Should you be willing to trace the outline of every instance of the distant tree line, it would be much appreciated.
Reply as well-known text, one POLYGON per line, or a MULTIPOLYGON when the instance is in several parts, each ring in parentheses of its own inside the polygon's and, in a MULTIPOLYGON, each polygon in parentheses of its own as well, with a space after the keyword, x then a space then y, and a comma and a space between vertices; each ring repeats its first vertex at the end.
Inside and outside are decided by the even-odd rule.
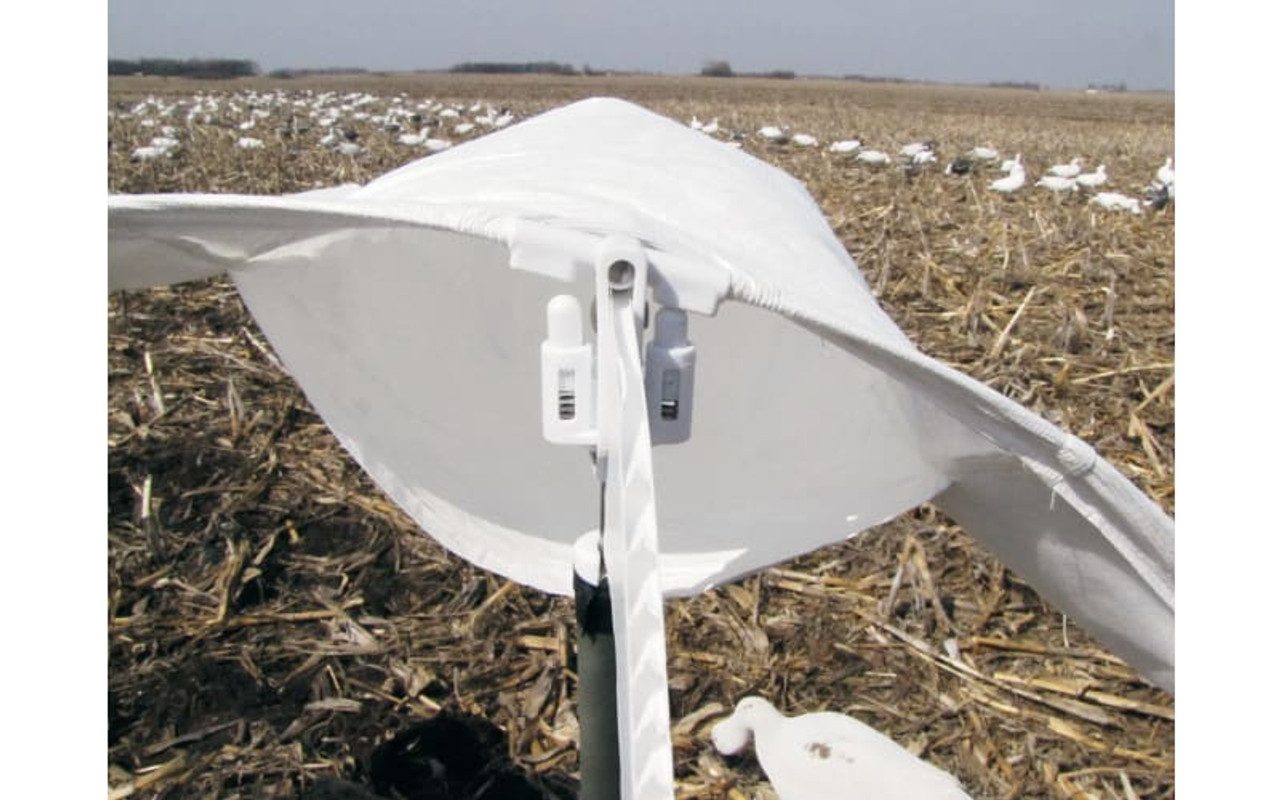
POLYGON ((286 68, 273 70, 267 75, 272 78, 291 79, 312 76, 360 74, 368 74, 369 72, 366 68, 356 67, 328 67, 324 68, 286 68))
POLYGON ((1100 83, 1102 84, 1089 83, 1087 88, 1097 90, 1103 92, 1108 92, 1123 93, 1127 91, 1127 85, 1123 82, 1118 83, 1100 83))
POLYGON ((704 63, 699 75, 706 77, 749 77, 779 79, 793 79, 797 76, 793 70, 774 70, 759 72, 735 72, 729 62, 722 60, 711 60, 704 63))
POLYGON ((193 78, 229 78, 254 76, 259 74, 259 68, 255 61, 240 59, 194 59, 145 58, 137 60, 108 59, 108 74, 112 76, 133 75, 173 76, 193 78))
POLYGON ((503 62, 465 62, 452 66, 449 71, 455 73, 512 74, 544 74, 573 75, 578 74, 576 69, 572 65, 555 62, 544 61, 515 63, 503 62))
POLYGON ((1002 82, 991 82, 987 85, 993 88, 1021 89, 1024 90, 1039 91, 1043 88, 1040 84, 1033 82, 1024 82, 1004 81, 1002 82))
POLYGON ((843 79, 853 81, 869 83, 890 83, 897 84, 916 83, 903 78, 857 74, 847 74, 842 76, 843 79))

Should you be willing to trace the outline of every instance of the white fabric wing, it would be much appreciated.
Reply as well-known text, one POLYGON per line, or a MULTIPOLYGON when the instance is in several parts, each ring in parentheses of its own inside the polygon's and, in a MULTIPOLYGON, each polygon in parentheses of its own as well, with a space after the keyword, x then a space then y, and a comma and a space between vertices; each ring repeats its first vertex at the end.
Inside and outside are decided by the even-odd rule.
POLYGON ((1152 681, 1173 689, 1174 524, 1162 510, 1084 443, 995 392, 917 351, 882 309, 801 183, 744 153, 628 103, 598 98, 571 105, 393 171, 365 186, 280 197, 196 195, 109 197, 109 286, 116 289, 171 283, 228 272, 285 364, 339 439, 386 492, 444 545, 476 564, 550 592, 571 593, 572 542, 597 523, 591 466, 581 452, 542 441, 539 424, 539 354, 547 299, 568 290, 590 307, 593 253, 604 236, 623 233, 644 244, 656 303, 690 310, 690 340, 699 348, 696 406, 691 441, 653 452, 663 587, 668 595, 689 594, 842 539, 932 499, 1045 596, 1152 681))

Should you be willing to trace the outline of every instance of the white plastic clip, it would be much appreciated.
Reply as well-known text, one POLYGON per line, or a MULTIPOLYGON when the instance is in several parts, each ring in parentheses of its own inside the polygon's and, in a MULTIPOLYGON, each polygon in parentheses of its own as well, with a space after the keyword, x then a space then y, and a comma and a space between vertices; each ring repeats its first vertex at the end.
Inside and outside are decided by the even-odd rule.
POLYGON ((679 443, 688 440, 691 434, 692 408, 696 349, 688 340, 688 321, 686 312, 673 308, 662 308, 656 315, 653 338, 647 348, 645 363, 645 389, 648 407, 652 445, 679 443))
POLYGON ((547 305, 548 338, 541 345, 543 434, 549 442, 560 444, 593 445, 597 442, 595 381, 592 345, 583 341, 582 311, 579 301, 571 295, 557 295, 547 305))
MULTIPOLYGON (((613 374, 617 342, 603 339, 597 322, 597 347, 584 340, 582 306, 574 296, 558 295, 547 304, 548 335, 541 347, 541 375, 543 436, 550 443, 597 447, 597 459, 607 458, 607 449, 615 443, 601 442, 600 435, 618 409, 604 402, 598 383, 613 374)), ((644 387, 652 445, 681 443, 691 437, 696 349, 688 338, 688 318, 684 309, 661 308, 653 320, 653 338, 644 350, 644 387)), ((624 298, 630 304, 637 330, 636 340, 642 343, 646 321, 646 295, 648 287, 648 263, 645 252, 636 240, 616 235, 601 242, 596 254, 595 313, 614 307, 615 300, 624 298)))

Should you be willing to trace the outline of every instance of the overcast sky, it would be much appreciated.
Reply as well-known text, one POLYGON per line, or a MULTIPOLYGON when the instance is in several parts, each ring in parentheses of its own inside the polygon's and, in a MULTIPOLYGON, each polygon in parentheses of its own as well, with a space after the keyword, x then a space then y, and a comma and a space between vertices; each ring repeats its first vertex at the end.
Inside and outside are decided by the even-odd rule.
POLYGON ((252 59, 262 68, 352 66, 378 70, 439 69, 464 61, 556 61, 573 65, 687 74, 697 72, 706 60, 726 59, 736 71, 793 70, 801 74, 862 74, 948 82, 1029 81, 1055 87, 1124 82, 1131 89, 1174 88, 1174 12, 1171 0, 971 0, 904 0, 861 3, 850 0, 543 0, 536 2, 508 0, 108 0, 108 54, 114 58, 167 57, 226 57, 252 59))

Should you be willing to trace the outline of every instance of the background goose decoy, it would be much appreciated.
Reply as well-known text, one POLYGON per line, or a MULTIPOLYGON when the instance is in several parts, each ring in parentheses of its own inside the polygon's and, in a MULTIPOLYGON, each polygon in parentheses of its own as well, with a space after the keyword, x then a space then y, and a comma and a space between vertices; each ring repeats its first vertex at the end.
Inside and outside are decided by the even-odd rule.
POLYGON ((1080 185, 1090 188, 1096 188, 1104 184, 1107 180, 1106 169, 1106 165, 1100 165, 1093 173, 1083 173, 1077 176, 1075 180, 1080 185))
POLYGON ((1127 210, 1135 214, 1140 214, 1140 208, 1138 200, 1119 193, 1111 192, 1100 192, 1091 198, 1090 202, 1109 210, 1127 210))
POLYGON ((1048 171, 1053 176, 1065 178, 1074 178, 1079 175, 1082 170, 1082 159, 1074 156, 1068 164, 1059 164, 1051 166, 1048 171))
POLYGON ((901 155, 908 158, 913 158, 923 152, 934 150, 937 144, 932 140, 928 140, 911 143, 902 147, 900 151, 901 155))
POLYGON ((1016 168, 1022 167, 1021 154, 1017 153, 1014 159, 1006 159, 1001 164, 1001 171, 1008 173, 1012 172, 1016 168))
POLYGON ((1036 182, 1036 186, 1046 188, 1057 193, 1069 191, 1078 191, 1078 187, 1075 179, 1054 175, 1047 175, 1042 177, 1036 182))
POLYGON ((1025 184, 1025 172, 1020 163, 1015 165, 1008 175, 1004 177, 993 181, 989 184, 989 188, 995 191, 1005 193, 1010 193, 1022 188, 1025 184))
POLYGON ((877 150, 863 150, 856 155, 855 160, 874 165, 884 165, 889 163, 893 160, 888 154, 877 150))
POLYGON ((754 738, 756 757, 780 800, 852 800, 890 798, 897 800, 972 800, 953 776, 914 755, 888 737, 855 718, 830 711, 786 717, 761 696, 741 699, 732 715, 712 728, 711 739, 719 752, 727 755, 739 752, 754 738))
POLYGON ((1152 184, 1148 189, 1143 204, 1158 211, 1164 209, 1174 197, 1172 184, 1161 184, 1157 182, 1152 184))

